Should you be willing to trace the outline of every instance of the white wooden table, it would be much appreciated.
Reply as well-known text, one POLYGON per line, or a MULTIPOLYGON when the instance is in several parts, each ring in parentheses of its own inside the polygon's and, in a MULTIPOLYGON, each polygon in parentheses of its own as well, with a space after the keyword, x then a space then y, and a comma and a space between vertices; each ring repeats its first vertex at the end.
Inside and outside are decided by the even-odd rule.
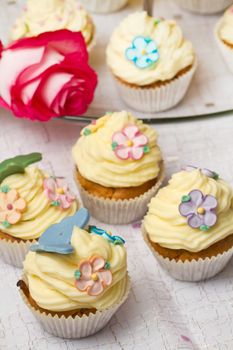
MULTIPOLYGON (((105 329, 93 336, 86 339, 72 341, 56 338, 44 332, 20 299, 16 283, 21 274, 20 270, 0 262, 0 350, 127 350, 182 350, 186 349, 211 350, 233 350, 233 260, 222 273, 207 282, 195 283, 187 283, 175 281, 160 269, 144 242, 137 225, 119 226, 111 227, 92 220, 92 222, 123 236, 127 243, 129 272, 133 282, 133 287, 128 301, 116 314, 105 329)), ((233 185, 233 114, 226 116, 155 123, 160 136, 159 141, 167 167, 167 177, 185 164, 192 164, 213 169, 233 185)), ((78 194, 72 176, 71 147, 78 137, 81 125, 55 120, 45 124, 35 123, 15 118, 5 111, 0 110, 0 160, 22 153, 38 151, 43 154, 42 166, 50 171, 67 177, 73 190, 78 194)))

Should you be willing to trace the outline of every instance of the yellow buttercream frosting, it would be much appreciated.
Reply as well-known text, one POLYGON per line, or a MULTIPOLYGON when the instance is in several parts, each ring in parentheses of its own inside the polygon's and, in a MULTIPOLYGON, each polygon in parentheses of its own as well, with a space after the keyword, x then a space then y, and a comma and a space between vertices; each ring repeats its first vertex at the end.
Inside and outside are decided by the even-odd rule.
POLYGON ((29 252, 24 263, 24 271, 28 281, 29 290, 32 297, 40 307, 52 311, 63 311, 74 310, 82 308, 95 308, 98 310, 105 309, 121 301, 125 294, 127 285, 127 262, 126 251, 123 245, 115 245, 111 243, 103 237, 96 234, 92 234, 75 226, 72 233, 71 244, 75 251, 69 255, 61 255, 53 253, 41 253, 29 252), (83 260, 89 259, 96 255, 100 256, 110 264, 110 270, 112 274, 112 282, 102 293, 96 296, 90 295, 85 291, 80 291, 76 288, 74 274, 78 267, 79 263, 83 260))
POLYGON ((89 125, 83 130, 82 135, 75 144, 72 151, 74 161, 79 171, 83 177, 91 181, 106 187, 114 187, 114 188, 139 186, 148 181, 157 177, 160 171, 161 157, 160 149, 157 143, 157 134, 155 129, 145 124, 141 120, 137 120, 130 112, 122 111, 106 115, 98 120, 96 125, 89 125), (120 132, 128 125, 136 125, 141 132, 148 138, 148 151, 142 158, 137 160, 130 158, 126 160, 122 160, 117 156, 112 147, 112 138, 114 133, 120 132), (90 133, 85 136, 87 129, 90 133))
POLYGON ((79 5, 76 0, 27 0, 27 5, 24 11, 17 21, 11 32, 11 40, 16 40, 25 37, 29 37, 36 36, 47 31, 53 31, 61 29, 68 29, 72 31, 81 31, 87 44, 90 43, 93 36, 94 26, 91 18, 85 9, 79 5))
POLYGON ((221 39, 232 45, 233 45, 233 6, 231 6, 224 14, 219 31, 219 35, 221 39))
POLYGON ((11 189, 16 189, 21 199, 22 197, 26 202, 26 208, 23 212, 20 221, 8 227, 6 227, 0 224, 0 230, 14 237, 26 240, 36 239, 50 226, 60 221, 66 217, 73 215, 77 211, 78 205, 76 201, 71 204, 70 208, 63 210, 56 206, 52 206, 50 201, 45 194, 43 184, 46 175, 43 171, 36 167, 26 167, 24 174, 16 174, 9 176, 2 181, 1 187, 7 186, 11 189))
POLYGON ((215 180, 205 175, 199 170, 195 170, 190 172, 186 171, 182 171, 173 175, 167 186, 159 190, 157 194, 151 201, 149 205, 149 209, 144 219, 144 229, 149 236, 150 240, 164 247, 172 249, 184 249, 194 253, 205 249, 233 233, 233 189, 222 179, 215 180), (205 195, 213 195, 217 200, 217 221, 215 225, 210 227, 208 231, 202 231, 198 229, 190 227, 187 222, 187 217, 182 216, 179 211, 179 206, 182 196, 186 195, 194 189, 198 189, 205 195))
POLYGON ((107 64, 114 75, 126 82, 140 86, 148 85, 159 81, 163 81, 172 79, 183 69, 194 64, 195 58, 194 50, 192 44, 188 41, 184 39, 181 29, 174 20, 165 20, 157 21, 152 17, 148 16, 146 12, 137 12, 130 15, 123 20, 113 33, 107 48, 107 64), (132 41, 138 36, 143 36, 154 40, 157 46, 159 54, 159 58, 155 65, 148 68, 140 69, 131 61, 127 60, 125 53, 128 48, 132 46, 132 41))

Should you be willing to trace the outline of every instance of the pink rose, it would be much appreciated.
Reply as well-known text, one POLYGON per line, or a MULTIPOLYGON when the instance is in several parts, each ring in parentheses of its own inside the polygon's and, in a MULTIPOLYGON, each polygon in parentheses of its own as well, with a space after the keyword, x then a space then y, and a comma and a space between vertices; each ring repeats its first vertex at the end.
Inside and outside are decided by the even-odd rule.
POLYGON ((57 30, 59 31, 43 33, 37 37, 21 39, 12 43, 4 49, 0 41, 0 105, 12 111, 17 117, 35 120, 46 121, 53 117, 57 117, 67 115, 79 115, 85 113, 94 96, 94 92, 97 84, 97 76, 95 72, 88 64, 88 55, 83 37, 80 32, 72 32, 68 30, 57 30))

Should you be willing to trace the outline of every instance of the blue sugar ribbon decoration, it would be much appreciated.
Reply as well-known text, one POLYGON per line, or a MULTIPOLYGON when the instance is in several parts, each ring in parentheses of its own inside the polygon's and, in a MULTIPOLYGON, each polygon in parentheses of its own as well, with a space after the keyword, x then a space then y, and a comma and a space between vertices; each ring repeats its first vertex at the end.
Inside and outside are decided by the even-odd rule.
POLYGON ((118 236, 113 236, 109 234, 106 230, 99 228, 95 226, 89 226, 89 232, 92 233, 99 235, 103 237, 115 245, 121 245, 125 244, 125 240, 122 237, 118 236))
POLYGON ((64 219, 59 223, 53 225, 48 228, 41 236, 38 241, 38 244, 32 245, 30 248, 31 251, 36 252, 45 252, 62 254, 66 255, 72 253, 74 249, 71 245, 71 238, 73 231, 74 226, 82 228, 86 226, 89 220, 90 216, 88 210, 85 208, 80 208, 75 214, 64 219))

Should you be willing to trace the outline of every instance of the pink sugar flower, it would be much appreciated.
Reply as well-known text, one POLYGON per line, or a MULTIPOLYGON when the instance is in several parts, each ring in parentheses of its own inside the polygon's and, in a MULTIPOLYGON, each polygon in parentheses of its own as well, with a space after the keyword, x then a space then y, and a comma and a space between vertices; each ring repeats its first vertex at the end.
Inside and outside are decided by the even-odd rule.
POLYGON ((75 198, 74 194, 70 191, 68 186, 66 182, 65 182, 63 178, 54 177, 50 177, 44 180, 44 189, 45 193, 48 198, 52 203, 52 205, 60 207, 63 209, 69 209, 72 204, 75 199, 75 198))
POLYGON ((23 210, 26 208, 26 201, 22 198, 20 197, 18 192, 14 189, 11 189, 13 190, 8 190, 10 191, 6 193, 2 192, 0 194, 0 221, 3 225, 7 227, 11 225, 11 224, 15 224, 21 219, 23 210))
POLYGON ((112 281, 112 274, 110 270, 110 264, 103 259, 102 257, 98 256, 94 256, 90 259, 81 261, 79 265, 79 270, 75 271, 75 275, 76 279, 75 285, 78 290, 82 292, 86 291, 88 295, 92 296, 96 296, 102 293, 106 287, 111 285, 112 281))
POLYGON ((113 134, 112 139, 112 147, 117 157, 123 160, 131 159, 138 160, 142 158, 144 154, 149 152, 148 139, 139 129, 136 125, 128 125, 120 131, 113 134))

